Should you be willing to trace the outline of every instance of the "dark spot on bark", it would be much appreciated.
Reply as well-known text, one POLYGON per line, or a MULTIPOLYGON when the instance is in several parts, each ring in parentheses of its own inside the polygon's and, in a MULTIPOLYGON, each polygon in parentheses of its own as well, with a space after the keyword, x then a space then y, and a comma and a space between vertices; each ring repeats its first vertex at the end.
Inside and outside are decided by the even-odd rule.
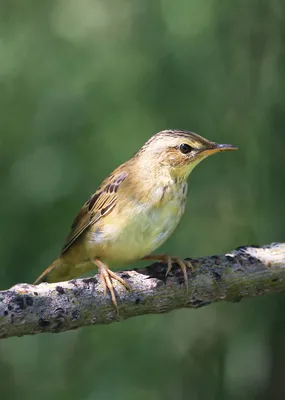
POLYGON ((13 314, 11 314, 11 323, 15 323, 14 322, 15 315, 13 314))
POLYGON ((38 296, 38 292, 34 292, 34 295, 37 296, 38 296))
POLYGON ((90 283, 94 285, 96 285, 98 283, 98 279, 94 277, 89 277, 91 278, 88 278, 89 283, 90 283))
POLYGON ((227 261, 232 262, 234 262, 236 260, 235 256, 231 256, 227 255, 226 256, 227 261))
POLYGON ((27 306, 32 306, 33 304, 33 298, 30 296, 27 296, 25 297, 26 303, 27 306))
POLYGON ((123 273, 122 273, 121 277, 124 279, 126 279, 130 278, 129 274, 125 272, 123 273))
POLYGON ((4 316, 7 316, 8 314, 8 310, 5 310, 4 312, 4 316))
POLYGON ((10 304, 8 305, 8 309, 10 312, 13 308, 10 304))
POLYGON ((273 277, 275 278, 272 278, 271 282, 274 283, 278 282, 279 280, 279 278, 277 277, 273 277))
POLYGON ((137 298, 135 301, 136 306, 137 305, 141 302, 140 298, 137 298))
POLYGON ((256 262, 256 258, 251 256, 248 257, 248 262, 251 264, 255 264, 256 262))
POLYGON ((156 262, 148 266, 144 269, 140 269, 139 272, 144 274, 145 275, 149 275, 149 278, 155 278, 164 282, 166 282, 166 274, 167 266, 166 264, 162 264, 158 262, 156 262))
POLYGON ((39 318, 38 323, 41 328, 44 328, 49 326, 50 325, 50 321, 46 320, 42 319, 44 318, 39 318))
POLYGON ((97 278, 93 277, 89 277, 91 278, 86 278, 82 279, 83 283, 88 285, 91 284, 96 285, 98 282, 97 278))
POLYGON ((17 312, 19 312, 26 308, 26 305, 23 297, 19 295, 20 296, 17 296, 13 299, 12 299, 11 303, 14 303, 15 305, 14 311, 17 312))
POLYGON ((222 277, 220 273, 216 271, 212 271, 212 274, 214 278, 217 282, 221 281, 222 277))
POLYGON ((73 312, 72 310, 71 316, 71 320, 78 320, 80 317, 80 311, 78 310, 74 310, 73 312))
POLYGON ((55 288, 59 295, 62 295, 66 292, 65 291, 61 286, 56 286, 56 288, 55 288))

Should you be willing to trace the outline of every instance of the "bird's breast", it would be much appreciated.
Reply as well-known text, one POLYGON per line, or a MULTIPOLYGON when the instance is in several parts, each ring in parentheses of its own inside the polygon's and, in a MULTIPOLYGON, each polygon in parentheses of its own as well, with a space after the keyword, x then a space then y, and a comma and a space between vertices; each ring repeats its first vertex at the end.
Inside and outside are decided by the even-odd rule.
POLYGON ((141 202, 130 196, 125 201, 123 206, 101 219, 101 223, 91 228, 88 234, 88 244, 89 250, 108 264, 124 264, 141 258, 151 253, 165 242, 169 237, 177 226, 184 211, 185 207, 187 191, 187 183, 185 182, 175 187, 163 186, 156 188, 150 193, 149 200, 145 202, 141 202))

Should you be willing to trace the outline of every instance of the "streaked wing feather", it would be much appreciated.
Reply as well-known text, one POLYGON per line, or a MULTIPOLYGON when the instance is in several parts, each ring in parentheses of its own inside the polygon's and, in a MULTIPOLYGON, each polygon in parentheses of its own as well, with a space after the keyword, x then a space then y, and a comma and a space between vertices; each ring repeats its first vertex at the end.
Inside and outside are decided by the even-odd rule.
POLYGON ((125 172, 120 171, 120 172, 115 173, 105 180, 95 193, 91 196, 83 206, 75 218, 71 227, 71 231, 62 250, 62 254, 66 251, 83 232, 90 226, 96 223, 101 218, 108 214, 114 207, 116 203, 118 190, 124 180, 127 178, 128 174, 125 172))

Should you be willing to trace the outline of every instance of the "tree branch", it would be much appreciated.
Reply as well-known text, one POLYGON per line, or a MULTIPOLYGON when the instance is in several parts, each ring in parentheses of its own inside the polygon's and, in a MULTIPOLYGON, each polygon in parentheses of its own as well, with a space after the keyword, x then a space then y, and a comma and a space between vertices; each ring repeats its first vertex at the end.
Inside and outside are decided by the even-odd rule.
MULTIPOLYGON (((130 294, 119 283, 113 282, 117 295, 121 320, 140 315, 165 313, 175 309, 184 308, 198 308, 220 300, 236 302, 246 297, 250 297, 272 292, 285 291, 285 243, 274 243, 263 247, 253 246, 243 246, 225 255, 205 257, 197 259, 189 259, 197 271, 193 275, 189 268, 189 289, 187 294, 181 269, 175 264, 169 276, 165 278, 166 266, 160 263, 156 263, 144 268, 131 271, 123 271, 118 274, 128 281, 133 290, 130 294)), ((18 284, 8 290, 0 292, 0 338, 33 334, 44 332, 60 332, 78 328, 86 325, 107 324, 118 320, 109 295, 105 296, 97 275, 94 277, 53 284, 43 283, 37 286, 25 284, 18 284)))

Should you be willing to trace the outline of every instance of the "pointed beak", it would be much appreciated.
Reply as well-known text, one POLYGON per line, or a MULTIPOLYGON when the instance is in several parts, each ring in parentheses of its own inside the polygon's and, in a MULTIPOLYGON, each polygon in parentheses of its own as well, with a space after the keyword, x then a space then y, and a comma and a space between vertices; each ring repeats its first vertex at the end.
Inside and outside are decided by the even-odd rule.
POLYGON ((210 155, 219 152, 235 150, 239 149, 237 147, 230 144, 221 144, 213 143, 213 145, 209 148, 203 151, 203 153, 206 155, 210 155))

